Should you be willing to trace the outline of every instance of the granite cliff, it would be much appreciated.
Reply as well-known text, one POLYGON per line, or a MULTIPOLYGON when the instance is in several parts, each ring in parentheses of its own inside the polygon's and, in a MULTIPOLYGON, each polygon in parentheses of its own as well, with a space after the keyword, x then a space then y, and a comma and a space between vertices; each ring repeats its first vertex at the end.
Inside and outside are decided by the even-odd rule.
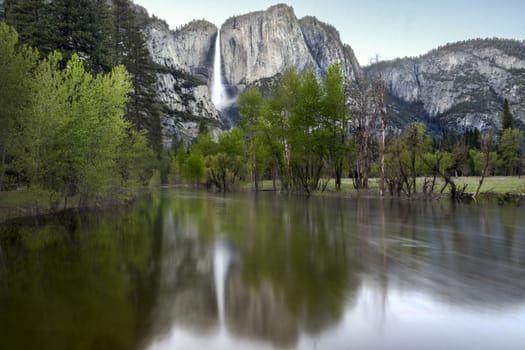
MULTIPOLYGON (((301 71, 313 67, 319 77, 323 76, 330 65, 340 61, 345 76, 348 81, 352 81, 362 76, 362 71, 351 47, 342 43, 338 31, 333 27, 318 20, 314 17, 297 18, 292 7, 280 4, 271 7, 264 11, 253 12, 248 14, 229 18, 221 27, 221 41, 222 65, 224 80, 233 101, 236 96, 247 88, 267 84, 280 76, 287 70, 294 67, 301 71)), ((235 114, 230 113, 226 117, 231 120, 235 121, 235 114)))
POLYGON ((433 130, 460 130, 475 127, 482 130, 499 128, 503 100, 507 98, 519 127, 525 124, 525 42, 510 40, 473 40, 446 45, 417 58, 406 58, 382 62, 361 69, 351 47, 343 43, 335 28, 312 17, 297 18, 292 8, 283 4, 273 6, 265 10, 229 18, 220 28, 204 20, 194 21, 172 32, 163 20, 151 19, 144 31, 148 41, 148 48, 155 63, 160 67, 157 74, 159 99, 164 105, 163 127, 166 147, 180 139, 190 142, 204 126, 217 132, 233 125, 238 117, 235 104, 218 112, 211 100, 210 88, 214 69, 220 69, 228 97, 232 102, 244 90, 253 86, 267 86, 292 67, 302 70, 312 67, 321 78, 329 65, 340 61, 347 82, 378 77, 385 79, 388 91, 388 105, 393 117, 392 125, 401 128, 411 121, 422 120, 433 130), (221 67, 214 67, 215 44, 220 29, 221 67))
POLYGON ((157 81, 156 87, 158 99, 162 106, 162 130, 164 147, 169 148, 174 144, 180 142, 189 143, 198 136, 200 130, 205 128, 217 134, 224 128, 219 112, 211 101, 208 78, 212 69, 213 57, 212 47, 217 31, 217 26, 205 21, 195 21, 175 31, 171 31, 166 23, 157 19, 151 19, 144 31, 147 41, 147 46, 153 60, 157 67, 156 73, 157 81))
POLYGON ((345 76, 349 80, 353 80, 364 75, 350 46, 343 44, 336 29, 312 17, 298 19, 291 7, 284 5, 275 5, 266 10, 229 18, 220 28, 222 67, 214 67, 215 41, 219 29, 214 25, 204 20, 194 21, 172 32, 163 20, 151 19, 145 29, 149 50, 154 62, 161 68, 158 74, 158 85, 159 98, 166 108, 163 119, 163 127, 166 146, 180 138, 187 140, 196 137, 200 127, 205 126, 216 130, 233 125, 237 117, 234 105, 219 112, 212 103, 209 89, 214 69, 220 69, 231 101, 235 101, 239 93, 252 86, 273 81, 287 70, 293 67, 303 70, 313 67, 320 78, 330 65, 337 62, 342 64, 345 76))
POLYGON ((389 94, 389 105, 396 122, 400 126, 409 121, 422 119, 433 126, 460 131, 469 128, 475 127, 482 130, 500 128, 502 104, 504 99, 508 99, 516 122, 520 127, 525 121, 525 46, 523 42, 498 39, 482 40, 478 39, 446 45, 417 58, 407 58, 378 63, 364 69, 368 78, 381 76, 385 80, 389 94))

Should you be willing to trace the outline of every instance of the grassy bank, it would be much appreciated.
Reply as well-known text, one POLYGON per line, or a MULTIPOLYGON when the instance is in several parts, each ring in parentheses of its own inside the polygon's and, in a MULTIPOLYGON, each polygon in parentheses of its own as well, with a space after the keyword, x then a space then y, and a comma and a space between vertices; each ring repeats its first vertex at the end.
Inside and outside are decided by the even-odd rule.
MULTIPOLYGON (((30 191, 24 190, 18 191, 10 191, 0 192, 0 222, 10 218, 35 215, 49 213, 52 207, 49 199, 30 191)), ((525 177, 487 177, 481 189, 480 197, 498 195, 525 196, 525 177)), ((370 179, 368 191, 358 191, 354 189, 352 179, 347 178, 342 180, 342 187, 341 194, 346 195, 359 195, 363 194, 378 195, 379 191, 378 179, 370 179)), ((455 183, 460 187, 467 184, 466 193, 474 193, 479 183, 479 177, 459 177, 454 179, 455 183)), ((259 190, 273 190, 273 185, 271 181, 261 181, 259 190)), ((336 194, 334 181, 330 180, 324 194, 336 194)), ((68 202, 66 206, 62 203, 60 207, 69 209, 77 207, 78 200, 73 199, 68 202)), ((240 184, 240 190, 252 190, 253 184, 249 183, 240 184)), ((435 191, 439 192, 444 183, 439 179, 435 191)), ((420 191, 424 179, 419 177, 418 182, 420 191)), ((150 190, 144 189, 141 193, 147 192, 150 190)))
MULTIPOLYGON (((512 177, 499 176, 495 177, 486 177, 480 191, 480 195, 491 195, 498 194, 502 195, 507 194, 519 196, 525 196, 525 177, 512 177)), ((362 193, 379 194, 379 179, 373 178, 369 180, 369 191, 357 191, 353 185, 352 179, 346 178, 342 180, 341 193, 350 195, 362 193)), ((457 177, 452 179, 460 189, 463 185, 467 185, 466 192, 472 194, 475 192, 479 183, 479 177, 457 177)), ((273 190, 273 185, 271 181, 262 181, 259 188, 261 190, 273 190)), ((330 180, 325 192, 331 193, 335 193, 335 182, 330 180)), ((444 180, 438 179, 436 183, 435 193, 438 193, 444 185, 444 180)), ((418 188, 420 192, 424 182, 424 178, 417 178, 418 188)), ((243 186, 244 189, 252 189, 254 184, 248 183, 243 186)), ((448 194, 448 188, 443 192, 448 194)), ((276 187, 279 187, 278 182, 276 187)))

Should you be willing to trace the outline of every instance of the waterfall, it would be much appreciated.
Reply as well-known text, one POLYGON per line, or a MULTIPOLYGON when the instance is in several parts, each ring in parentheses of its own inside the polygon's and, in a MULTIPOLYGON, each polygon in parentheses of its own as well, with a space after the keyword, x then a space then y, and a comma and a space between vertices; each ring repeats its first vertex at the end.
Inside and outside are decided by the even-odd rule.
POLYGON ((220 35, 220 28, 217 32, 215 47, 214 61, 212 82, 211 87, 211 97, 212 101, 217 109, 220 110, 225 107, 225 103, 224 88, 222 81, 222 76, 221 72, 222 64, 221 54, 220 35))
POLYGON ((228 246, 226 242, 222 240, 218 240, 215 242, 214 257, 214 274, 216 294, 218 310, 219 322, 221 328, 225 327, 225 287, 228 269, 231 262, 231 254, 228 246))

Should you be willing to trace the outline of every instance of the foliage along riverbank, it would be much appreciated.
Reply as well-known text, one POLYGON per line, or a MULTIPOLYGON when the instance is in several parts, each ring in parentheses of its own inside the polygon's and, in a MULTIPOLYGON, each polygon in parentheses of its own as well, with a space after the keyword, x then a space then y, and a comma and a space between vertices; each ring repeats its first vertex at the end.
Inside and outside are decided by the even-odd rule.
POLYGON ((84 212, 88 212, 113 208, 125 207, 133 203, 137 200, 155 194, 160 187, 160 183, 152 181, 151 186, 141 188, 135 192, 133 196, 125 200, 108 197, 100 201, 81 206, 77 197, 67 203, 62 202, 58 208, 54 206, 55 203, 50 202, 48 198, 40 193, 28 190, 6 191, 0 192, 0 224, 5 221, 17 218, 32 217, 37 217, 51 215, 56 215, 70 211, 84 212))
POLYGON ((84 60, 75 53, 66 62, 60 52, 52 52, 45 58, 41 58, 37 50, 25 45, 19 45, 17 31, 5 24, 0 22, 0 159, 0 190, 26 188, 25 192, 0 192, 2 197, 9 197, 6 208, 19 208, 20 213, 55 212, 62 209, 101 206, 130 200, 150 181, 160 183, 160 175, 154 164, 157 159, 145 132, 125 116, 127 104, 134 88, 128 71, 120 64, 106 73, 93 74, 86 70, 84 60))
MULTIPOLYGON (((0 192, 0 222, 13 218, 44 215, 56 212, 46 198, 37 193, 26 190, 19 191, 8 191, 0 192), (39 202, 39 206, 34 205, 39 202)), ((525 196, 525 177, 509 176, 496 176, 486 178, 479 194, 475 199, 480 202, 520 202, 525 196)), ((355 190, 352 179, 343 178, 341 182, 341 190, 337 192, 334 181, 328 182, 325 192, 315 192, 314 196, 340 196, 353 198, 362 196, 373 197, 380 197, 379 186, 379 179, 370 179, 369 190, 355 190)), ((459 177, 454 180, 461 185, 467 185, 463 199, 467 201, 471 200, 479 181, 479 177, 459 177)), ((89 208, 82 208, 78 206, 78 201, 73 200, 65 207, 61 207, 60 211, 67 210, 90 210, 122 205, 122 202, 116 202, 109 199, 105 202, 101 202, 89 208)), ((281 188, 278 182, 274 185, 271 180, 263 180, 259 185, 258 191, 271 191, 280 192, 281 188)), ((160 181, 151 181, 150 186, 142 188, 138 197, 145 196, 159 188, 160 181)), ((256 191, 251 182, 238 183, 236 191, 256 191)), ((185 188, 187 187, 205 191, 205 187, 196 187, 189 184, 180 184, 175 187, 185 188)), ((446 192, 440 195, 435 195, 433 199, 448 199, 450 194, 446 192)), ((411 197, 415 200, 429 199, 422 195, 411 197)), ((419 184, 424 183, 424 178, 417 178, 419 184)), ((387 199, 398 197, 392 196, 382 196, 387 199)))

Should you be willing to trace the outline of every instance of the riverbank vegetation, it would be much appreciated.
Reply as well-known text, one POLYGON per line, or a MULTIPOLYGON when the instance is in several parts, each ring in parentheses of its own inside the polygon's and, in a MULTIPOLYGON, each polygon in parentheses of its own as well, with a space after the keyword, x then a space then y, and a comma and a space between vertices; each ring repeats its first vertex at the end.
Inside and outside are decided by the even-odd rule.
POLYGON ((87 70, 88 62, 74 52, 67 58, 59 51, 53 51, 43 58, 37 49, 18 43, 18 32, 4 23, 0 23, 0 189, 6 191, 23 188, 33 202, 34 207, 44 206, 52 211, 71 206, 72 200, 79 207, 110 201, 121 201, 131 198, 141 186, 148 183, 154 172, 155 153, 150 146, 146 132, 126 116, 127 104, 133 94, 133 80, 124 66, 119 65, 105 72, 93 73, 87 70))
MULTIPOLYGON (((487 178, 494 176, 520 176, 523 168, 523 132, 513 128, 512 116, 505 101, 502 108, 502 131, 498 134, 471 129, 459 134, 430 134, 423 123, 415 122, 400 130, 390 126, 385 86, 380 79, 345 84, 339 64, 330 67, 322 81, 318 81, 313 69, 302 72, 289 70, 266 97, 256 88, 247 91, 238 99, 238 109, 242 116, 234 130, 220 136, 215 144, 210 134, 202 134, 192 146, 179 148, 174 163, 175 172, 186 182, 204 185, 224 192, 233 190, 239 181, 251 182, 254 189, 258 191, 263 180, 271 181, 273 189, 288 192, 311 194, 333 188, 335 192, 343 190, 343 178, 351 179, 352 190, 375 192, 382 195, 431 198, 446 195, 457 199, 467 195, 476 196, 483 191, 492 191, 492 186, 487 184, 487 178), (461 180, 470 175, 469 182, 461 180)), ((523 192, 520 182, 510 190, 518 193, 523 192)))

